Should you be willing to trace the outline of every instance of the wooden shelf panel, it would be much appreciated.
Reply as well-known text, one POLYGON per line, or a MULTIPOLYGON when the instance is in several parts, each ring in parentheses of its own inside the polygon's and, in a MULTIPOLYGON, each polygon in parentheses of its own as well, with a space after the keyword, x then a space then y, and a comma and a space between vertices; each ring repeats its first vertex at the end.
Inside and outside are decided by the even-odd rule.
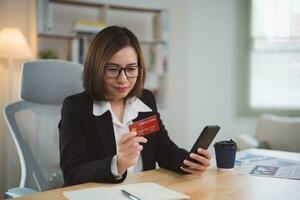
POLYGON ((128 11, 143 12, 158 13, 162 12, 164 10, 158 9, 151 9, 145 8, 129 7, 123 6, 113 5, 109 5, 109 8, 112 9, 119 10, 128 11))
POLYGON ((162 9, 157 9, 143 8, 124 6, 114 5, 101 3, 87 2, 82 2, 70 0, 49 0, 49 2, 53 3, 66 4, 78 6, 92 7, 97 8, 101 8, 108 7, 109 9, 116 10, 130 11, 141 12, 159 13, 163 11, 162 9))
POLYGON ((159 44, 166 45, 167 43, 167 41, 157 40, 140 40, 139 42, 143 45, 155 45, 159 44))
POLYGON ((92 7, 96 7, 100 8, 105 7, 105 4, 101 3, 85 2, 74 1, 68 0, 49 0, 50 3, 53 3, 66 4, 79 6, 92 7))
MULTIPOLYGON (((60 39, 67 40, 71 40, 76 38, 87 37, 92 37, 95 35, 91 34, 81 34, 77 35, 74 33, 63 33, 45 32, 40 32, 39 34, 38 32, 38 37, 45 38, 60 39)), ((163 44, 167 44, 167 41, 157 40, 140 40, 140 43, 143 45, 152 45, 163 44)))
POLYGON ((68 33, 70 34, 64 33, 54 33, 48 32, 50 33, 44 32, 40 33, 38 33, 38 37, 49 38, 58 39, 71 40, 75 38, 76 38, 76 34, 68 33))

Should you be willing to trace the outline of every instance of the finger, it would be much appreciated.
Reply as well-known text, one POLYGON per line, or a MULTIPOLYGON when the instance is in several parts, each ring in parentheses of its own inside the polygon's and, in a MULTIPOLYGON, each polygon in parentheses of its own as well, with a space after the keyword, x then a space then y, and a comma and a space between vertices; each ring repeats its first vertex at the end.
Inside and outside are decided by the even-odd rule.
POLYGON ((118 152, 123 154, 124 155, 128 155, 135 152, 139 152, 143 150, 143 146, 138 144, 137 142, 136 144, 132 145, 129 147, 127 148, 123 146, 125 145, 123 145, 120 147, 118 152))
POLYGON ((201 156, 203 155, 194 154, 196 153, 191 153, 190 156, 191 158, 199 162, 204 166, 209 167, 210 165, 210 160, 205 157, 201 156))
POLYGON ((127 150, 126 151, 127 156, 128 155, 134 153, 140 153, 138 152, 142 151, 143 147, 142 145, 136 144, 134 145, 133 145, 127 150))
POLYGON ((122 159, 124 164, 125 162, 126 167, 127 165, 126 169, 127 168, 131 166, 136 164, 138 160, 138 158, 140 154, 140 152, 135 152, 137 153, 134 153, 126 155, 122 155, 121 161, 122 159))
POLYGON ((133 159, 137 158, 140 154, 140 151, 136 152, 134 152, 128 155, 129 159, 133 159))
POLYGON ((137 135, 137 132, 127 132, 129 133, 122 134, 119 139, 118 143, 121 144, 125 142, 129 139, 137 135))
POLYGON ((123 157, 127 160, 125 161, 131 163, 136 163, 136 160, 137 162, 139 155, 140 157, 140 152, 134 152, 132 153, 125 156, 127 157, 123 157))
POLYGON ((134 137, 129 140, 133 143, 146 143, 148 141, 145 137, 139 136, 135 137, 134 137))
POLYGON ((209 151, 208 151, 204 149, 198 148, 197 151, 198 154, 202 155, 208 159, 210 160, 211 159, 211 155, 210 155, 209 151))
POLYGON ((141 146, 138 142, 130 141, 127 142, 120 145, 118 145, 118 149, 123 152, 123 151, 125 152, 126 150, 135 149, 137 145, 140 145, 141 146))
POLYGON ((147 141, 147 139, 143 137, 133 137, 129 139, 124 143, 123 143, 125 146, 125 148, 129 148, 131 146, 135 144, 144 143, 148 142, 147 141))
POLYGON ((196 170, 200 171, 204 171, 208 168, 206 166, 200 165, 202 164, 192 162, 188 160, 184 160, 184 164, 188 167, 187 168, 196 170))
POLYGON ((187 168, 181 167, 180 167, 183 171, 196 175, 202 175, 203 173, 203 171, 199 171, 187 168))

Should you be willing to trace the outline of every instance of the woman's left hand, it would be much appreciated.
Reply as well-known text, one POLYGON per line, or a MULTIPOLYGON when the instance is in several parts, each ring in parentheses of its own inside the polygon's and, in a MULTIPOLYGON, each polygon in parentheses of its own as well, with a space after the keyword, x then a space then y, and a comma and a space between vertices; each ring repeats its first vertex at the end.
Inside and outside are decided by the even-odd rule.
POLYGON ((209 152, 206 150, 199 148, 197 150, 197 155, 196 153, 192 153, 188 156, 194 160, 199 161, 197 162, 193 162, 186 159, 182 162, 188 167, 181 167, 182 170, 189 173, 197 175, 201 175, 203 172, 207 170, 207 169, 210 165, 211 156, 209 152))

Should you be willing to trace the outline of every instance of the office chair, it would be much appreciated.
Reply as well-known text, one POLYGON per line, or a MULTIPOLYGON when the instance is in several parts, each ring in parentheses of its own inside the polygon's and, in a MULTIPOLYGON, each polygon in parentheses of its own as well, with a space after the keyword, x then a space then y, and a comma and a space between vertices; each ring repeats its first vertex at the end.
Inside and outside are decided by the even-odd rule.
POLYGON ((20 162, 21 170, 21 178, 19 187, 10 189, 5 194, 5 198, 12 198, 27 195, 33 193, 63 186, 63 180, 61 171, 59 167, 59 153, 58 130, 57 126, 60 119, 60 112, 62 103, 65 97, 82 91, 81 77, 83 66, 79 64, 66 61, 54 60, 37 60, 24 63, 22 67, 22 73, 20 95, 22 100, 8 105, 4 109, 4 116, 11 135, 16 147, 20 162))
POLYGON ((242 134, 237 136, 237 143, 240 150, 251 148, 260 148, 277 150, 295 152, 300 152, 300 147, 299 143, 300 139, 300 118, 292 117, 285 117, 267 114, 264 114, 257 119, 256 128, 254 137, 247 135, 242 134))

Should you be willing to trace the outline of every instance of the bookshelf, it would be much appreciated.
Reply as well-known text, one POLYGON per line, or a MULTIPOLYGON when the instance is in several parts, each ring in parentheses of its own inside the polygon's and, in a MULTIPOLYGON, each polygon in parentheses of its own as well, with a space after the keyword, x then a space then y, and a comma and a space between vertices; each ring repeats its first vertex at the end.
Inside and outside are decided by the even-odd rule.
POLYGON ((49 49, 55 51, 59 59, 69 60, 76 62, 83 63, 90 42, 94 35, 101 29, 111 25, 119 25, 126 26, 136 34, 139 39, 144 54, 147 74, 146 79, 145 88, 152 90, 156 96, 158 104, 161 110, 165 110, 168 63, 169 63, 168 56, 168 32, 167 28, 168 24, 168 12, 163 9, 156 9, 118 5, 106 3, 91 2, 76 0, 36 0, 36 6, 38 47, 38 51, 49 49))

